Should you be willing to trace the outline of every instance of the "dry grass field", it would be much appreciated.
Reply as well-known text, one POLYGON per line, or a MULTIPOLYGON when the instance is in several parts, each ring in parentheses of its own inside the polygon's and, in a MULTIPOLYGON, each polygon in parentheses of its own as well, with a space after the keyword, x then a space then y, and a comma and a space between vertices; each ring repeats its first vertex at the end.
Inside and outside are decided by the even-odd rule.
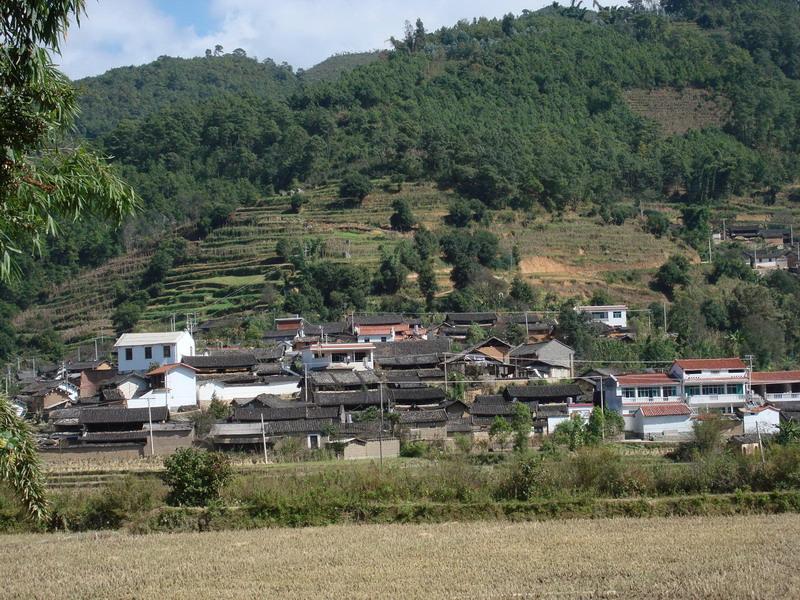
POLYGON ((121 533, 26 535, 0 536, 2 596, 8 598, 407 598, 797 598, 800 587, 800 574, 795 566, 800 544, 800 518, 796 515, 721 518, 690 518, 423 525, 357 526, 138 536, 121 533))

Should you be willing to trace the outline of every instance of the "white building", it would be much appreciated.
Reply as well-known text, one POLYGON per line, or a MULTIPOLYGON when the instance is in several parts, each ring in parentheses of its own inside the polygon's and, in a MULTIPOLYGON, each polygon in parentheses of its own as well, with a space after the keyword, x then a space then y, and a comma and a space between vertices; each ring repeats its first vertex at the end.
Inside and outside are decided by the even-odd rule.
POLYGON ((170 364, 180 363, 184 356, 191 356, 195 354, 195 343, 191 335, 186 331, 180 332, 134 333, 123 334, 114 345, 118 355, 118 372, 145 371, 151 368, 154 364, 159 366, 170 364))
POLYGON ((767 434, 777 433, 779 428, 780 418, 780 410, 770 405, 765 405, 759 407, 742 411, 743 427, 744 434, 756 433, 767 434))
POLYGON ((717 409, 731 413, 738 407, 744 406, 747 400, 749 373, 746 364, 739 358, 727 358, 723 359, 693 359, 675 360, 668 374, 680 382, 681 389, 689 406, 697 410, 717 409))
POLYGON ((302 350, 302 358, 304 366, 310 370, 331 369, 370 370, 374 368, 374 343, 319 343, 302 350))
POLYGON ((171 410, 176 410, 182 407, 197 407, 196 373, 194 368, 181 363, 175 363, 159 366, 146 374, 151 382, 151 389, 142 395, 126 401, 128 408, 166 407, 171 410))
POLYGON ((251 399, 263 394, 282 396, 294 395, 300 393, 300 377, 292 376, 274 376, 266 378, 263 382, 246 383, 242 384, 231 383, 219 380, 206 380, 198 382, 197 387, 198 401, 203 404, 210 402, 214 396, 220 401, 227 403, 242 399, 251 399))
POLYGON ((654 403, 638 407, 633 417, 633 425, 632 430, 643 439, 654 440, 666 438, 677 438, 689 436, 693 430, 693 425, 691 409, 683 403, 654 403))
POLYGON ((619 328, 627 328, 627 317, 628 307, 625 305, 603 305, 599 306, 576 306, 575 311, 588 315, 591 321, 602 323, 610 327, 619 328))

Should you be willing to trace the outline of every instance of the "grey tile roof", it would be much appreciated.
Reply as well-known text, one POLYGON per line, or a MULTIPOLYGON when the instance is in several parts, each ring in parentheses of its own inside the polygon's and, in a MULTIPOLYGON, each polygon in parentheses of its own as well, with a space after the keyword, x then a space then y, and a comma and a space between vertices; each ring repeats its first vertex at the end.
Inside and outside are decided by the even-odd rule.
MULTIPOLYGON (((148 408, 136 408, 132 409, 121 407, 98 407, 96 408, 87 408, 81 409, 79 420, 81 424, 133 423, 142 423, 149 421, 148 408)), ((152 412, 152 421, 163 421, 168 419, 169 414, 167 407, 153 407, 149 410, 152 412)))
POLYGON ((397 388, 389 390, 389 394, 395 403, 406 404, 410 404, 423 402, 428 403, 434 403, 439 402, 445 399, 445 393, 442 388, 434 387, 415 387, 413 388, 397 388))
POLYGON ((425 410, 405 411, 400 413, 400 424, 405 425, 416 425, 427 424, 437 426, 441 426, 446 424, 448 419, 446 411, 439 409, 433 410, 425 410))
POLYGON ((445 337, 439 336, 432 336, 425 340, 406 340, 391 342, 376 342, 374 354, 376 359, 380 364, 382 359, 427 355, 436 355, 450 351, 451 347, 451 340, 445 337))
POLYGON ((554 398, 573 397, 578 397, 584 395, 582 390, 577 384, 564 384, 560 385, 537 385, 515 386, 508 386, 505 393, 506 398, 511 399, 529 400, 554 398))
MULTIPOLYGON (((347 407, 370 406, 380 406, 380 394, 379 390, 365 391, 344 391, 322 392, 314 392, 314 401, 321 406, 343 406, 347 407)), ((389 398, 384 393, 384 406, 387 407, 389 403, 389 398)))
POLYGON ((257 359, 253 353, 223 353, 219 354, 189 356, 183 357, 182 362, 197 369, 228 369, 232 368, 249 369, 256 365, 257 359))
POLYGON ((337 370, 332 370, 311 371, 308 373, 309 383, 315 387, 324 387, 329 388, 361 386, 366 385, 377 385, 380 381, 375 372, 371 371, 356 371, 347 369, 337 370))
POLYGON ((446 317, 446 321, 451 324, 466 324, 488 322, 495 323, 498 319, 498 314, 491 312, 465 312, 463 313, 448 313, 446 317))
POLYGON ((404 317, 404 315, 387 313, 386 314, 370 315, 357 315, 353 317, 353 322, 356 326, 363 325, 384 325, 401 324, 406 323, 410 325, 419 324, 420 322, 419 318, 404 317))

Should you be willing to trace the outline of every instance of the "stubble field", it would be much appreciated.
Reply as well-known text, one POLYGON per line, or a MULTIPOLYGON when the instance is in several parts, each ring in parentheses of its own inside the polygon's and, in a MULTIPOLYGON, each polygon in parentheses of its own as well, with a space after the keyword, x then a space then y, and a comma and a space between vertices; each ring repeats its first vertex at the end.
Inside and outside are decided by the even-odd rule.
POLYGON ((469 523, 429 525, 349 526, 136 536, 123 533, 24 535, 0 536, 0 579, 3 583, 3 596, 9 598, 345 598, 792 598, 800 595, 800 574, 795 566, 800 546, 800 518, 796 515, 772 516, 533 522, 529 523, 469 523))

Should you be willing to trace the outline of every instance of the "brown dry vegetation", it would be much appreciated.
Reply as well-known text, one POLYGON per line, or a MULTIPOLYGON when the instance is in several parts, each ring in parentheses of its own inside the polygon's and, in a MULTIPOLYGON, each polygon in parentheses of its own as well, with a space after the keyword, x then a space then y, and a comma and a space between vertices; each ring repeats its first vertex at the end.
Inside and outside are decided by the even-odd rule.
POLYGON ((356 598, 786 598, 796 597, 800 576, 793 565, 800 546, 800 519, 795 515, 769 516, 578 521, 531 523, 481 523, 426 525, 353 526, 138 536, 121 533, 0 536, 0 577, 6 598, 309 598, 345 597, 356 598))

